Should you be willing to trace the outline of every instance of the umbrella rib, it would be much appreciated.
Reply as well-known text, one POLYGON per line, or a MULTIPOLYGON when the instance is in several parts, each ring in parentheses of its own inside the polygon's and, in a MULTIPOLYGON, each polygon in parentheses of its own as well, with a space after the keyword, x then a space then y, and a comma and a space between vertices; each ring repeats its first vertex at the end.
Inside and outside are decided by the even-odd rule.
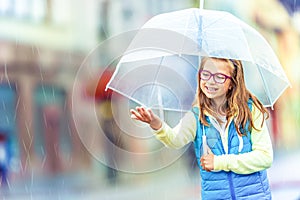
MULTIPOLYGON (((288 86, 285 86, 282 90, 277 96, 278 97, 274 98, 274 102, 276 102, 283 93, 288 87, 292 87, 290 85, 286 85, 288 86)), ((270 105, 272 110, 274 110, 274 108, 272 103, 272 101, 270 105)))
POLYGON ((200 26, 200 20, 201 19, 197 18, 198 17, 194 14, 195 21, 198 22, 195 24, 199 24, 198 31, 197 30, 198 35, 197 36, 197 41, 199 42, 199 46, 201 50, 202 48, 202 40, 199 38, 201 38, 199 33, 202 32, 202 22, 200 26))
POLYGON ((188 25, 188 24, 190 20, 191 16, 190 14, 188 17, 188 19, 185 25, 184 30, 184 35, 182 36, 184 36, 181 47, 180 54, 180 56, 183 49, 185 41, 187 36, 186 37, 187 33, 186 35, 188 28, 187 29, 188 25))
POLYGON ((107 84, 106 83, 105 91, 107 91, 111 83, 114 79, 115 77, 118 73, 120 66, 119 68, 119 64, 112 76, 107 84))
POLYGON ((119 90, 117 90, 117 89, 110 86, 107 86, 107 88, 112 90, 118 93, 131 100, 142 106, 146 107, 147 106, 140 101, 138 101, 138 100, 123 92, 119 90))
MULTIPOLYGON (((150 99, 153 99, 151 97, 154 96, 154 88, 157 83, 157 78, 161 68, 162 63, 164 59, 164 56, 162 56, 162 57, 158 66, 159 66, 157 71, 156 72, 156 73, 154 77, 154 81, 152 87, 151 92, 150 99)), ((163 104, 162 100, 158 102, 162 102, 160 103, 163 104)))
MULTIPOLYGON (((217 19, 205 27, 206 26, 201 27, 204 29, 201 31, 205 31, 205 29, 211 26, 216 23, 222 19, 222 17, 226 16, 226 12, 224 15, 223 13, 223 16, 217 19)), ((247 49, 250 49, 249 45, 247 45, 247 49)), ((229 26, 229 28, 230 28, 230 27, 229 26)))
MULTIPOLYGON (((205 28, 209 27, 210 26, 211 26, 216 23, 223 18, 221 18, 221 17, 217 19, 216 20, 209 24, 205 27, 203 27, 203 31, 205 31, 205 28)), ((226 14, 222 15, 225 16, 225 15, 226 14)))

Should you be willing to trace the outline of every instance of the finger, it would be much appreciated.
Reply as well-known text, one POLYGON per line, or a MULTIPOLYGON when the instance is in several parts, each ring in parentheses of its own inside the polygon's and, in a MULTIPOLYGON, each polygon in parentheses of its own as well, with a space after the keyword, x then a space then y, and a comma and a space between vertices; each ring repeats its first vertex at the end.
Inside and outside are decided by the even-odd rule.
POLYGON ((201 162, 201 166, 204 170, 205 166, 203 163, 202 164, 201 162))
POLYGON ((147 109, 147 111, 151 117, 152 118, 155 116, 151 109, 149 109, 151 108, 147 109))
POLYGON ((137 113, 133 114, 131 114, 131 118, 137 120, 143 121, 145 120, 141 117, 142 116, 137 113))
POLYGON ((204 160, 203 155, 200 159, 200 163, 203 164, 204 162, 204 160))
POLYGON ((143 121, 145 121, 144 117, 139 113, 141 112, 138 112, 132 109, 131 111, 130 109, 131 114, 131 118, 145 122, 143 121))
POLYGON ((204 168, 204 166, 205 164, 203 159, 201 157, 200 161, 200 165, 204 168))
POLYGON ((136 107, 136 112, 137 112, 142 115, 143 115, 144 112, 142 107, 136 107))
POLYGON ((131 114, 130 117, 132 119, 138 120, 137 116, 133 114, 131 114))
POLYGON ((137 107, 136 110, 141 116, 143 116, 147 113, 145 113, 145 109, 142 107, 137 107))
POLYGON ((202 163, 201 166, 203 169, 207 171, 206 167, 204 163, 202 163))
POLYGON ((134 115, 136 115, 137 111, 133 110, 135 109, 130 109, 130 113, 134 115))
POLYGON ((151 117, 149 112, 143 107, 137 107, 137 111, 139 115, 137 116, 142 119, 142 121, 150 124, 152 120, 152 117, 151 117))
POLYGON ((133 109, 130 110, 131 116, 134 116, 136 117, 140 114, 138 112, 133 109))
POLYGON ((143 107, 141 109, 140 115, 141 114, 143 118, 144 116, 144 119, 150 122, 152 120, 149 112, 143 107))

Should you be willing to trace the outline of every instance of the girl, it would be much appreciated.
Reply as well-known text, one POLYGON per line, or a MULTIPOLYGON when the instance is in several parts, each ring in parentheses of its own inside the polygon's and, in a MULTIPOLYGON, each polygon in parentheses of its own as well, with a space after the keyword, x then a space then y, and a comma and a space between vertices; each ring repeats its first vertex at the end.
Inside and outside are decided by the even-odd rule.
POLYGON ((168 147, 177 148, 182 147, 190 142, 194 142, 196 157, 200 168, 202 192, 202 199, 271 199, 271 195, 266 170, 271 166, 273 159, 273 151, 271 141, 265 121, 269 116, 268 112, 257 98, 246 89, 244 78, 242 63, 237 60, 204 57, 206 58, 202 58, 198 75, 198 88, 195 105, 192 111, 187 112, 176 127, 171 128, 149 109, 138 107, 134 110, 130 110, 132 118, 149 124, 154 131, 156 137, 168 147))

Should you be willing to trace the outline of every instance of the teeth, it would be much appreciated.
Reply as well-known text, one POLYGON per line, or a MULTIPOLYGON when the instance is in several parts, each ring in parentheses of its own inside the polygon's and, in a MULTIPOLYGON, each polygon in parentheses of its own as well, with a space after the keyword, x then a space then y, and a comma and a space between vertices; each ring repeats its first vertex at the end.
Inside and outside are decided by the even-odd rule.
POLYGON ((216 91, 217 89, 209 87, 206 87, 208 91, 216 91))

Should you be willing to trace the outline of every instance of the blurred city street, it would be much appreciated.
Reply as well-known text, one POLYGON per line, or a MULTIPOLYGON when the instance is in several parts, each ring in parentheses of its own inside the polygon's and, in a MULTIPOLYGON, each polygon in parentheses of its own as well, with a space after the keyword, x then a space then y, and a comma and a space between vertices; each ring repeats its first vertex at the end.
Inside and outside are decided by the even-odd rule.
MULTIPOLYGON (((111 200, 132 200, 143 199, 147 200, 162 199, 174 199, 178 200, 185 199, 199 199, 199 194, 198 177, 195 173, 195 179, 191 179, 191 178, 184 163, 180 159, 172 165, 156 172, 143 174, 132 174, 122 173, 119 178, 115 183, 111 180, 105 179, 100 173, 92 174, 88 172, 83 172, 80 174, 59 175, 51 177, 43 178, 40 177, 36 179, 34 174, 31 179, 13 183, 8 187, 1 190, 2 199, 18 200, 33 199, 43 200, 64 199, 83 199, 92 200, 96 199, 111 200)), ((103 172, 106 169, 102 168, 103 172)))
MULTIPOLYGON (((170 166, 157 172, 137 175, 122 173, 119 180, 114 184, 100 175, 84 172, 77 174, 64 174, 46 178, 38 177, 37 179, 33 173, 31 180, 26 179, 22 181, 13 182, 9 187, 0 189, 1 199, 10 200, 25 200, 29 199, 46 200, 52 200, 56 199, 65 200, 70 199, 74 200, 78 199, 97 200, 95 199, 108 200, 136 200, 140 199, 149 200, 156 200, 154 199, 165 200, 171 199, 178 200, 193 200, 200 199, 199 195, 200 191, 198 175, 188 169, 183 159, 180 159, 170 166)), ((273 200, 279 200, 283 199, 296 200, 300 199, 300 167, 300 152, 299 150, 292 153, 282 154, 279 153, 275 158, 273 166, 268 171, 270 181, 272 189, 273 200)))

